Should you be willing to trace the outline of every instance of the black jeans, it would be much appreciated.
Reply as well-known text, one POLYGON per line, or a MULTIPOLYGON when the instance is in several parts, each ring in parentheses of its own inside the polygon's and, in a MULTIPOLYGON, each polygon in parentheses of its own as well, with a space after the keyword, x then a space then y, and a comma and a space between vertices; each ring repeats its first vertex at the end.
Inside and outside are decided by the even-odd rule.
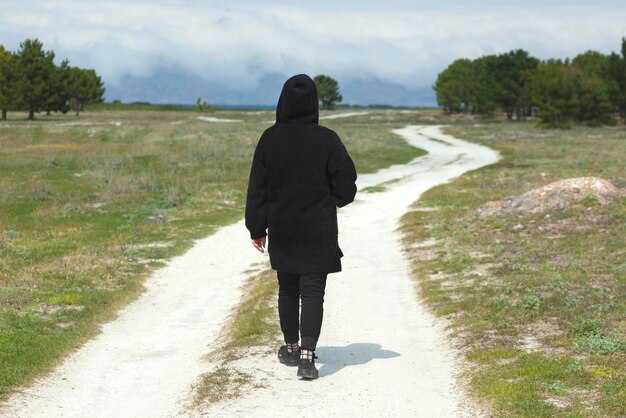
POLYGON ((299 330, 301 335, 301 346, 314 351, 320 334, 323 316, 323 306, 327 274, 316 274, 300 275, 277 271, 277 275, 279 283, 278 307, 281 329, 283 333, 285 342, 290 343, 298 342, 299 330), (300 308, 300 297, 302 301, 301 317, 299 312, 300 308))

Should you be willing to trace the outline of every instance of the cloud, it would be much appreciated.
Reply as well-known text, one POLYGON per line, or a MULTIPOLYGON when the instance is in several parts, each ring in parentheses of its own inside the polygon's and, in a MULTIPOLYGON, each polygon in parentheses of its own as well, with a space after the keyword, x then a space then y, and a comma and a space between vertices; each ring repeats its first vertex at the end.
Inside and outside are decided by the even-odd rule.
POLYGON ((621 36, 626 36, 626 7, 531 7, 524 9, 518 5, 506 8, 454 6, 433 8, 393 9, 333 8, 332 4, 317 8, 293 6, 289 3, 274 7, 251 2, 223 6, 201 1, 109 1, 105 2, 50 0, 5 2, 0 17, 0 42, 15 50, 26 37, 38 37, 47 49, 53 49, 60 58, 69 58, 72 64, 96 69, 109 84, 116 84, 125 73, 136 76, 148 75, 157 66, 179 65, 206 79, 226 84, 241 91, 254 87, 257 79, 267 73, 327 73, 341 79, 371 76, 412 87, 431 85, 439 71, 456 58, 503 52, 516 48, 524 48, 540 58, 572 56, 591 48, 605 52, 619 49, 621 36))

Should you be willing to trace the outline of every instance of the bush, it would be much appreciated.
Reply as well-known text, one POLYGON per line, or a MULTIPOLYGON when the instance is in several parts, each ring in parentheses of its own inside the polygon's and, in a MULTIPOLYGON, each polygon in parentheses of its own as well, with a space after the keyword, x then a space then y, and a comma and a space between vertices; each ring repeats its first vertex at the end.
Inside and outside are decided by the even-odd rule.
POLYGON ((613 333, 609 335, 605 335, 594 333, 586 334, 578 338, 574 344, 576 351, 585 351, 590 353, 609 354, 617 352, 624 352, 626 349, 626 343, 622 341, 616 333, 613 333))

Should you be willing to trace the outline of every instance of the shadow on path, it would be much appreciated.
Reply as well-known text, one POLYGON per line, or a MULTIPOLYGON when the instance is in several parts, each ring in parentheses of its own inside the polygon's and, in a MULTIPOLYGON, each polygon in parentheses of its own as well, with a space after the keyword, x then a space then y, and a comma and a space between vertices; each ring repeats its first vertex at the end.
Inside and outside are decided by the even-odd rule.
POLYGON ((330 375, 348 366, 365 364, 371 360, 379 358, 383 359, 396 357, 401 354, 388 350, 383 350, 381 344, 369 343, 354 343, 343 347, 331 346, 321 346, 316 348, 316 353, 319 357, 319 362, 322 366, 319 370, 320 377, 330 375))

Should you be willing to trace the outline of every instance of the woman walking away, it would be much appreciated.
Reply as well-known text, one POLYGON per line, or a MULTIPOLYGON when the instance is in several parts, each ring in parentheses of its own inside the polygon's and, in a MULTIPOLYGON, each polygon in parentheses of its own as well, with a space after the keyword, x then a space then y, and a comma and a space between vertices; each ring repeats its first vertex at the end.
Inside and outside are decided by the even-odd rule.
POLYGON ((276 270, 279 285, 278 308, 281 328, 285 343, 277 352, 281 363, 298 367, 297 375, 305 379, 314 379, 318 377, 314 353, 321 329, 324 298, 327 274, 342 271, 341 258, 343 254, 339 246, 336 208, 348 205, 355 198, 357 173, 353 162, 338 135, 332 130, 319 125, 319 99, 314 81, 304 73, 288 78, 284 85, 278 101, 275 124, 265 130, 258 141, 251 165, 245 212, 245 223, 255 248, 263 253, 266 242, 272 268, 276 270), (302 302, 301 317, 300 312, 300 297, 302 302))

